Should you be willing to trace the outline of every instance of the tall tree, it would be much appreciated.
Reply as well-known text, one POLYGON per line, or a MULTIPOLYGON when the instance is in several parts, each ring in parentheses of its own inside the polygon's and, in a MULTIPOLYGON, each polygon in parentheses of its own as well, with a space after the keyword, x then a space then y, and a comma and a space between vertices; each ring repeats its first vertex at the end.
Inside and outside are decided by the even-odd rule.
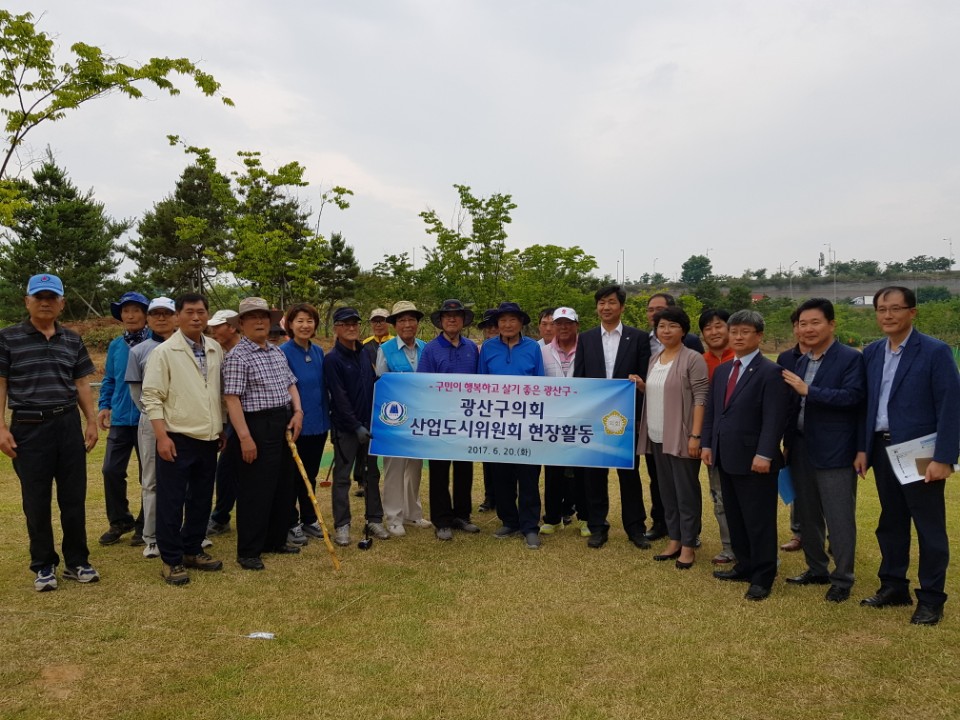
POLYGON ((324 320, 324 334, 329 334, 329 327, 333 312, 337 304, 350 299, 354 294, 360 269, 355 257, 354 249, 346 243, 340 232, 331 233, 325 259, 317 264, 312 275, 317 287, 316 294, 319 309, 324 320))
POLYGON ((591 315, 594 308, 593 292, 598 284, 591 274, 598 266, 594 257, 585 253, 579 246, 565 248, 554 245, 533 245, 518 252, 512 260, 506 291, 504 298, 517 302, 529 312, 534 313, 546 307, 569 306, 586 315, 591 315))
POLYGON ((712 275, 712 264, 708 256, 704 255, 693 255, 681 265, 681 271, 680 281, 686 284, 693 286, 697 285, 712 275))
MULTIPOLYGON (((219 95, 220 84, 209 74, 202 71, 188 58, 150 58, 145 64, 131 65, 121 63, 97 47, 78 42, 71 46, 72 60, 58 63, 55 58, 55 42, 45 32, 38 30, 31 12, 17 15, 0 9, 0 96, 6 100, 0 111, 4 118, 5 146, 0 156, 0 215, 9 218, 19 205, 12 186, 4 183, 11 174, 11 160, 18 152, 28 134, 41 123, 58 121, 88 101, 118 93, 136 99, 144 97, 142 86, 149 85, 176 96, 181 92, 170 78, 176 75, 189 77, 200 91, 207 96, 219 95)), ((234 105, 229 98, 220 96, 225 105, 234 105)))
POLYGON ((8 312, 7 319, 19 318, 22 314, 22 299, 27 279, 35 273, 50 272, 62 277, 67 292, 65 318, 83 317, 90 313, 99 314, 108 299, 101 296, 99 290, 118 268, 118 240, 129 227, 129 221, 116 221, 107 215, 103 204, 96 201, 92 190, 82 193, 72 182, 64 169, 58 166, 48 150, 47 159, 33 171, 31 180, 18 179, 13 182, 16 191, 28 204, 17 209, 3 233, 6 243, 0 247, 0 277, 4 282, 3 308, 8 312))
MULTIPOLYGON (((137 264, 137 271, 128 276, 139 286, 167 292, 179 293, 187 291, 208 293, 214 287, 219 270, 217 259, 226 253, 229 239, 225 205, 214 191, 214 184, 207 169, 195 164, 187 167, 178 181, 174 193, 155 204, 152 210, 145 213, 137 226, 138 236, 130 242, 126 251, 127 256, 137 264)), ((227 179, 222 176, 215 179, 218 185, 228 184, 227 179)))

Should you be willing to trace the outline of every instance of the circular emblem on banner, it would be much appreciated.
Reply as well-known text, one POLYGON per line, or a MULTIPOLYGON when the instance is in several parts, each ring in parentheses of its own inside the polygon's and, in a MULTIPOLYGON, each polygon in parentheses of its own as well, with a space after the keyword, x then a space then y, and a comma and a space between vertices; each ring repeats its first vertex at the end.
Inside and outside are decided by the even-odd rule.
POLYGON ((404 424, 407 419, 407 411, 405 405, 397 401, 389 401, 381 405, 379 417, 384 424, 391 426, 398 426, 404 424))
POLYGON ((615 410, 602 417, 605 435, 613 435, 622 436, 626 430, 627 424, 627 418, 623 414, 615 410))

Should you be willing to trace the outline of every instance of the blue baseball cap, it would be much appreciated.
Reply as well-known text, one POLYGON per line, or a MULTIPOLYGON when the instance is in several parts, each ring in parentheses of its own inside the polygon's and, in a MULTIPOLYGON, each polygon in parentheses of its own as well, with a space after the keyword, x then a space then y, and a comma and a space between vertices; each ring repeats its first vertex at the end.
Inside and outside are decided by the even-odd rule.
POLYGON ((355 308, 349 307, 341 307, 334 312, 333 317, 334 322, 344 322, 348 320, 355 320, 359 322, 361 318, 360 314, 355 308))
POLYGON ((111 314, 117 320, 121 320, 121 310, 124 305, 130 303, 134 303, 140 305, 145 313, 147 312, 150 302, 146 296, 136 292, 128 292, 123 294, 117 302, 111 302, 111 314))
POLYGON ((48 274, 39 274, 31 277, 28 282, 27 287, 27 295, 35 295, 41 292, 46 291, 52 292, 63 298, 64 294, 63 284, 60 278, 54 275, 48 274))

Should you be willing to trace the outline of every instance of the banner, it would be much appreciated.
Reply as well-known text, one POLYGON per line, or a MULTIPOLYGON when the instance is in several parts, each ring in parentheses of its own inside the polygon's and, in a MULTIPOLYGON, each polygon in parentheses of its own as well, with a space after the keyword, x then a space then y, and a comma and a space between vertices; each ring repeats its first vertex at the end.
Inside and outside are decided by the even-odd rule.
POLYGON ((608 468, 633 468, 635 457, 635 385, 628 380, 414 373, 385 373, 375 384, 370 453, 378 456, 608 468))

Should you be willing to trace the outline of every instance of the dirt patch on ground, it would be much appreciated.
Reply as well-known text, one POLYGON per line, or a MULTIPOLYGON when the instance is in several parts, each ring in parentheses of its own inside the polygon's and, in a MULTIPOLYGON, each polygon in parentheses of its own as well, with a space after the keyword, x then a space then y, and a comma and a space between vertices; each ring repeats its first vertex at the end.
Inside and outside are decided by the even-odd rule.
POLYGON ((77 665, 51 665, 41 669, 40 677, 37 681, 39 688, 45 693, 57 699, 65 699, 71 696, 77 688, 81 688, 81 682, 84 673, 81 667, 77 665))

